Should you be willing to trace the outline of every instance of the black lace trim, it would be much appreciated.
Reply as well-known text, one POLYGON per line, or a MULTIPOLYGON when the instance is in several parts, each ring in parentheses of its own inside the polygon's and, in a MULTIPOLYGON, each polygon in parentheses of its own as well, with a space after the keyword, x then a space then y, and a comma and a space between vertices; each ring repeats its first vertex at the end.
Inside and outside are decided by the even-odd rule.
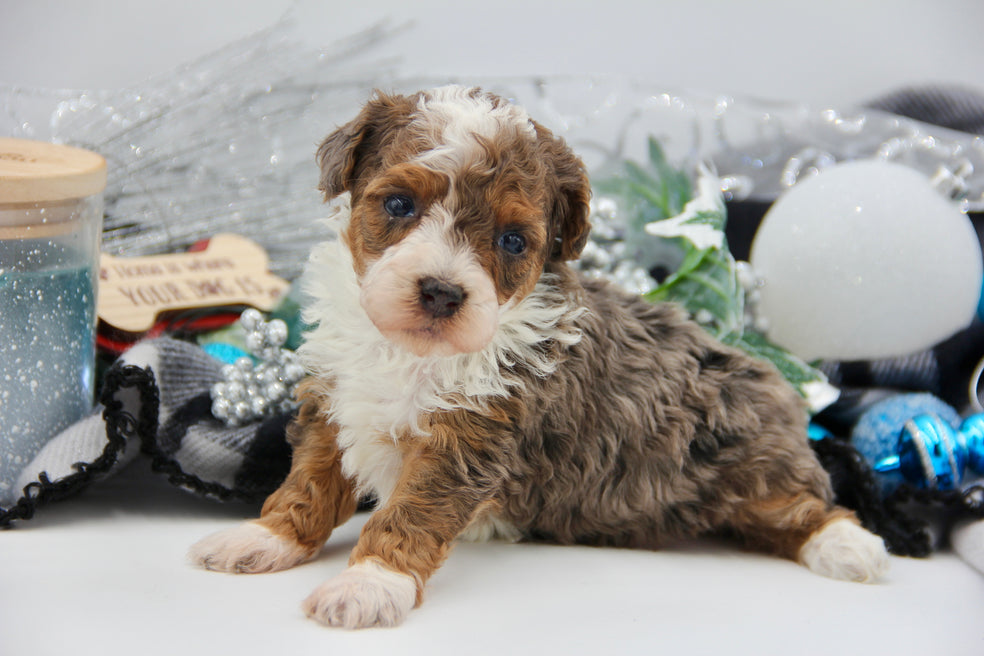
POLYGON ((48 503, 64 499, 79 493, 98 477, 108 472, 118 461, 128 439, 141 435, 152 435, 156 433, 159 404, 159 397, 154 375, 151 369, 128 365, 111 368, 106 374, 100 401, 104 407, 103 416, 106 423, 107 442, 100 456, 91 462, 78 462, 73 465, 74 473, 54 481, 50 480, 45 472, 39 473, 38 480, 28 484, 23 490, 21 498, 9 508, 0 508, 0 528, 9 528, 14 521, 30 519, 38 508, 48 503), (123 403, 115 398, 118 390, 135 387, 140 397, 139 417, 134 417, 123 409, 123 403))
POLYGON ((822 465, 830 475, 837 503, 855 511, 864 527, 882 537, 889 552, 896 555, 919 557, 928 557, 932 550, 932 541, 925 522, 906 514, 900 507, 900 503, 891 499, 883 499, 874 473, 867 461, 848 441, 832 437, 828 437, 821 440, 811 440, 811 445, 822 465))

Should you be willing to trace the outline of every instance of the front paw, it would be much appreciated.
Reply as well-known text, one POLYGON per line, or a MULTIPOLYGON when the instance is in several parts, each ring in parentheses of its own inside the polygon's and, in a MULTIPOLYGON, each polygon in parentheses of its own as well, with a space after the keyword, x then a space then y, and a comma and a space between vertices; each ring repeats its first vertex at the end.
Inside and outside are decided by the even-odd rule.
POLYGON ((307 616, 327 625, 352 629, 379 626, 389 627, 400 624, 416 602, 417 586, 416 581, 412 576, 395 571, 373 560, 365 560, 349 567, 339 575, 318 587, 303 603, 302 607, 307 616))
POLYGON ((289 568, 313 557, 314 553, 291 540, 275 535, 263 526, 255 522, 248 522, 237 526, 221 531, 204 538, 191 547, 188 556, 193 563, 210 570, 239 573, 259 573, 276 571, 289 568))

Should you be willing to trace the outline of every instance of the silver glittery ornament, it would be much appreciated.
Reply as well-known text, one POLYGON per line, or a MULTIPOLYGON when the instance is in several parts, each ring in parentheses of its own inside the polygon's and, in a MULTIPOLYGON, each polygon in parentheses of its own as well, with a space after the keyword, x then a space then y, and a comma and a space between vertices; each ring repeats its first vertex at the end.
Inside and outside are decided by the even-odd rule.
POLYGON ((282 347, 288 336, 287 324, 278 319, 267 322, 257 310, 245 310, 240 318, 240 324, 245 331, 245 345, 253 357, 239 357, 234 364, 225 366, 220 370, 223 380, 214 384, 211 389, 213 415, 231 427, 238 426, 281 412, 290 411, 294 406, 292 398, 294 387, 306 374, 295 353, 282 347))
POLYGON ((573 264, 588 277, 605 279, 618 285, 630 293, 645 294, 656 288, 659 284, 639 262, 636 251, 627 244, 627 229, 616 200, 607 196, 599 196, 591 201, 590 223, 593 229, 579 259, 573 264))

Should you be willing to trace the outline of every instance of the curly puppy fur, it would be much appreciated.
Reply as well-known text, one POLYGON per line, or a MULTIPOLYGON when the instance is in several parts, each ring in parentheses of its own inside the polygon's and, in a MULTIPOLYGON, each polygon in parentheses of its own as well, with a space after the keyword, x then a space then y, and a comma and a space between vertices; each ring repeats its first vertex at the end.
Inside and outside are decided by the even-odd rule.
POLYGON ((648 304, 602 282, 582 280, 564 262, 577 257, 587 238, 589 186, 581 161, 559 140, 515 106, 481 90, 449 87, 409 96, 375 95, 357 118, 328 137, 317 152, 326 198, 341 197, 336 221, 341 238, 315 248, 307 275, 313 302, 306 316, 316 327, 300 351, 311 374, 299 393, 303 406, 289 434, 295 451, 291 474, 248 528, 206 539, 193 550, 193 560, 213 569, 252 571, 291 566, 316 554, 333 529, 353 514, 359 494, 373 493, 380 505, 365 525, 346 572, 316 590, 305 603, 306 613, 327 624, 352 627, 397 624, 422 597, 424 585, 462 534, 648 548, 708 532, 731 531, 752 547, 768 550, 836 578, 871 580, 883 572, 888 560, 880 540, 860 528, 851 512, 834 505, 829 480, 808 446, 804 405, 772 366, 716 341, 674 306, 648 304))

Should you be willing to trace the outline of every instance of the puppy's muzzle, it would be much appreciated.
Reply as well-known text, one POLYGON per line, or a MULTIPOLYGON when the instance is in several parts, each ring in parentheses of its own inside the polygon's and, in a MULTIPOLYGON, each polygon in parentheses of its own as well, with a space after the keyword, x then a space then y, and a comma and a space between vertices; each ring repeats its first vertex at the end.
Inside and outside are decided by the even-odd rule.
POLYGON ((419 300, 422 307, 433 318, 446 318, 454 315, 460 309, 465 298, 465 293, 461 286, 431 277, 424 277, 419 282, 420 291, 419 300))

